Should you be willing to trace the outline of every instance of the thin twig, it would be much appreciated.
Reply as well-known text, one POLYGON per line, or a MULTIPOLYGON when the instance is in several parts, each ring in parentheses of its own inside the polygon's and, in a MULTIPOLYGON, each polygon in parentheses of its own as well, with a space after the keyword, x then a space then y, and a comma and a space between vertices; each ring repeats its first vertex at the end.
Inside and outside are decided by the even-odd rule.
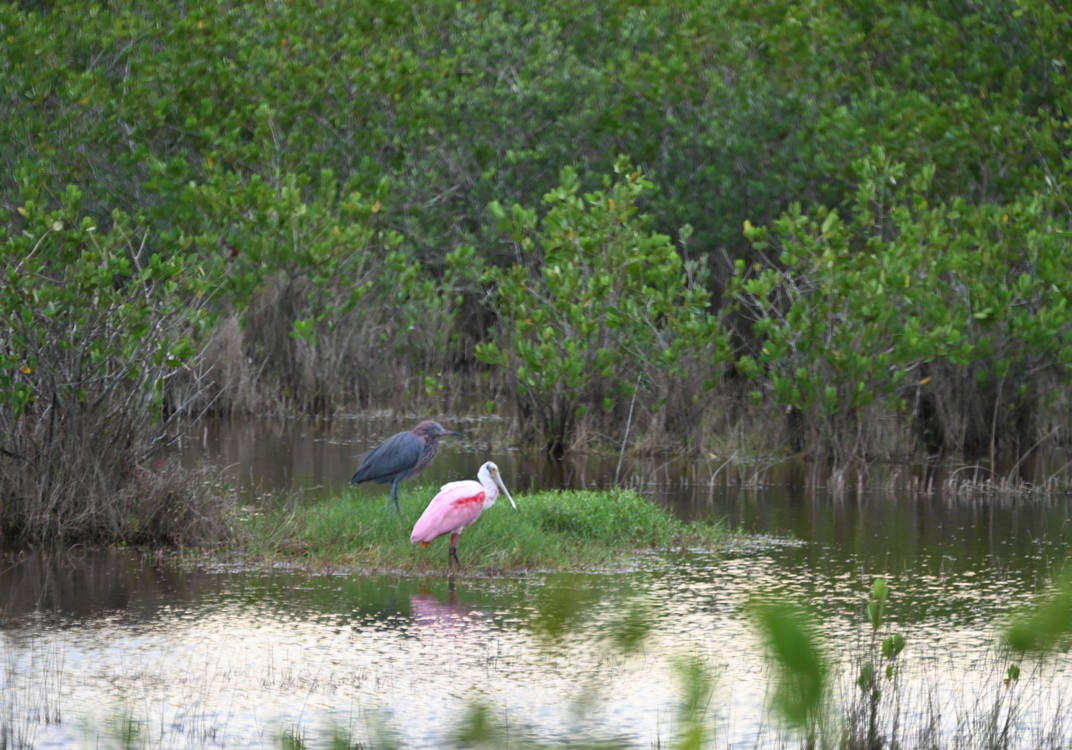
POLYGON ((615 475, 615 485, 618 485, 620 471, 627 443, 636 398, 642 373, 638 373, 638 377, 634 388, 634 392, 631 403, 619 458, 615 475))

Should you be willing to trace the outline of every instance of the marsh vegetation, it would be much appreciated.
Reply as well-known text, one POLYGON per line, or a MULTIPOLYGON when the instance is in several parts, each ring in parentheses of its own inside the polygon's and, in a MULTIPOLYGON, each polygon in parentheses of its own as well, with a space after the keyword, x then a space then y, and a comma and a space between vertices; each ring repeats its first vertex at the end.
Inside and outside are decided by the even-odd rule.
MULTIPOLYGON (((978 3, 678 1, 673 3, 225 2, 107 4, 41 0, 0 5, 0 533, 6 546, 0 745, 121 746, 551 746, 1068 747, 1067 684, 1068 583, 1008 631, 999 621, 1053 579, 1068 550, 1064 463, 1041 475, 1023 467, 1069 442, 1072 291, 1070 220, 1072 15, 1051 0, 978 3), (415 549, 377 503, 351 495, 281 508, 244 504, 223 470, 199 474, 172 453, 197 421, 266 413, 331 421, 373 406, 412 418, 434 413, 496 420, 470 453, 519 447, 563 467, 570 454, 614 452, 613 486, 567 494, 531 491, 518 518, 490 513, 466 534, 472 575, 443 580, 444 551, 415 549), (717 521, 686 524, 631 491, 681 455, 712 463, 699 516, 726 490, 728 527, 799 534, 799 542, 724 551, 717 521), (802 498, 769 504, 772 469, 791 456, 810 466, 802 498), (262 558, 220 558, 192 571, 181 566, 218 543, 262 558), (910 489, 886 493, 876 466, 889 461, 910 489), (621 474, 627 456, 658 457, 655 472, 621 474), (388 577, 336 575, 345 567, 405 571, 388 577), (155 544, 142 558, 110 545, 155 544), (603 573, 528 575, 561 566, 603 573), (141 594, 115 582, 138 577, 141 594)), ((403 493, 412 519, 422 496, 403 493)))
POLYGON ((513 421, 516 441, 552 455, 598 448, 649 453, 804 453, 836 484, 878 460, 961 457, 988 465, 1066 440, 1070 409, 1064 386, 1072 352, 1067 198, 1069 15, 1045 0, 975 6, 841 2, 812 7, 739 1, 649 5, 509 3, 505 5, 284 3, 257 7, 215 2, 118 7, 50 1, 4 5, 0 14, 0 456, 3 529, 8 538, 102 542, 178 537, 136 506, 94 515, 154 470, 160 449, 202 413, 269 412, 326 416, 375 404, 418 412, 501 411, 513 421))

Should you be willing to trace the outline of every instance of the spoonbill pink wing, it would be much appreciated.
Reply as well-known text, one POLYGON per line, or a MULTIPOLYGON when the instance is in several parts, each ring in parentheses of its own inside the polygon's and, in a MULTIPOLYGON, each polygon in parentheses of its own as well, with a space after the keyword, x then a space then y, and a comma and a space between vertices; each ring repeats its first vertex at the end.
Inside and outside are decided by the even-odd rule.
POLYGON ((425 546, 438 537, 448 533, 457 534, 476 520, 482 512, 487 491, 480 483, 472 480, 447 483, 433 499, 413 528, 411 543, 420 543, 425 546))

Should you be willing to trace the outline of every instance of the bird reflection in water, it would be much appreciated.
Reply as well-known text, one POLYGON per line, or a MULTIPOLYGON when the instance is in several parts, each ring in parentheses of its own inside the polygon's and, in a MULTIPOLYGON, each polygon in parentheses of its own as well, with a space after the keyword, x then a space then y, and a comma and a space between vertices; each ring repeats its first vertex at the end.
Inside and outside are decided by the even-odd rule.
POLYGON ((415 624, 422 630, 426 629, 438 634, 455 635, 462 632, 472 624, 473 615, 480 616, 480 611, 471 605, 457 602, 454 581, 452 577, 448 584, 448 596, 446 600, 425 590, 410 596, 411 613, 415 624))

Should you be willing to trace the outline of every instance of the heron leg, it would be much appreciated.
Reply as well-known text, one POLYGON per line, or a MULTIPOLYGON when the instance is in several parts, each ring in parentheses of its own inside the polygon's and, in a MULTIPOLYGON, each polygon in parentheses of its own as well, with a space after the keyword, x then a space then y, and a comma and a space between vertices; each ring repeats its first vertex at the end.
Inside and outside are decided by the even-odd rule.
POLYGON ((389 515, 389 521, 391 520, 392 514, 396 509, 398 513, 400 522, 402 521, 402 516, 398 496, 398 488, 400 479, 396 479, 393 484, 391 492, 388 499, 389 515))

